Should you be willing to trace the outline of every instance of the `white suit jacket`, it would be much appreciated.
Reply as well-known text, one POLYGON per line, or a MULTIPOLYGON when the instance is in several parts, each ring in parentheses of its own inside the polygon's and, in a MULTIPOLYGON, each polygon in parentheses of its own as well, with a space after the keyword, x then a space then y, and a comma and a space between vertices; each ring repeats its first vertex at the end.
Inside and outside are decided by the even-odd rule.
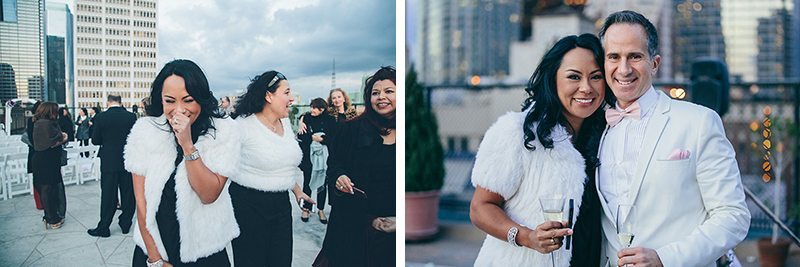
MULTIPOLYGON (((644 247, 656 250, 664 266, 714 266, 715 260, 744 239, 749 229, 750 214, 747 208, 739 171, 732 146, 726 137, 720 117, 710 109, 687 102, 674 100, 659 91, 657 104, 647 125, 637 165, 632 180, 629 199, 619 201, 633 203, 636 207, 635 219, 633 232, 635 236, 631 247, 644 247), (674 149, 689 150, 689 158, 680 160, 665 160, 674 149)), ((597 183, 595 187, 600 197, 604 215, 601 219, 604 236, 603 254, 614 264, 621 246, 616 236, 615 220, 608 205, 597 183)), ((605 132, 601 144, 601 150, 605 137, 605 132)))

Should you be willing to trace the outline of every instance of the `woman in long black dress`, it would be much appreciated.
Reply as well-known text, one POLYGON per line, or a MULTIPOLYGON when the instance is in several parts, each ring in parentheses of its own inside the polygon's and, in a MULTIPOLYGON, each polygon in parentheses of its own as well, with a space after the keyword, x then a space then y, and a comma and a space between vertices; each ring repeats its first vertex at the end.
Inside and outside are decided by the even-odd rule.
POLYGON ((189 60, 175 60, 165 65, 153 82, 151 94, 152 102, 147 111, 148 116, 137 120, 128 137, 125 149, 125 166, 133 175, 134 192, 136 197, 137 219, 134 228, 134 240, 136 244, 132 266, 231 266, 225 248, 233 238, 239 235, 239 229, 234 216, 230 197, 226 189, 227 177, 235 173, 239 155, 238 135, 232 121, 218 113, 216 99, 211 92, 206 78, 199 66, 189 60))
POLYGON ((45 228, 56 229, 60 228, 64 221, 66 206, 66 202, 63 182, 61 172, 61 144, 67 141, 67 134, 62 132, 57 121, 57 117, 58 105, 53 102, 45 102, 39 105, 33 118, 34 124, 32 134, 35 152, 32 158, 33 166, 33 183, 40 196, 44 209, 45 228))
POLYGON ((365 111, 362 115, 344 124, 334 138, 329 160, 328 176, 330 185, 337 192, 333 198, 331 216, 322 249, 315 262, 314 266, 395 266, 395 190, 396 186, 395 171, 396 132, 395 121, 396 102, 395 89, 396 70, 391 67, 383 67, 367 80, 364 92, 365 111))

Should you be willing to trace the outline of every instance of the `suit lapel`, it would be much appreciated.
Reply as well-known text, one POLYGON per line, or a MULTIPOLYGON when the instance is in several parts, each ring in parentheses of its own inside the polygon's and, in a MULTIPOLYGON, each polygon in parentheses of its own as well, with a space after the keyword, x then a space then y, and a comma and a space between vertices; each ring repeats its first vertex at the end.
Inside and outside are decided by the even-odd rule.
MULTIPOLYGON (((601 206, 605 214, 609 218, 614 218, 609 208, 606 200, 604 196, 600 190, 599 182, 600 178, 599 171, 599 167, 595 169, 595 185, 594 187, 599 197, 601 206)), ((605 138, 610 127, 607 125, 601 137, 600 144, 597 154, 598 159, 600 158, 600 154, 602 150, 605 138)))
POLYGON ((650 163, 652 162, 655 149, 661 138, 666 125, 669 120, 669 116, 666 115, 670 108, 670 98, 665 95, 661 92, 658 92, 658 98, 657 105, 653 111, 652 116, 645 129, 642 145, 642 150, 639 151, 638 157, 639 161, 636 167, 630 190, 631 193, 629 203, 635 203, 643 180, 650 163))

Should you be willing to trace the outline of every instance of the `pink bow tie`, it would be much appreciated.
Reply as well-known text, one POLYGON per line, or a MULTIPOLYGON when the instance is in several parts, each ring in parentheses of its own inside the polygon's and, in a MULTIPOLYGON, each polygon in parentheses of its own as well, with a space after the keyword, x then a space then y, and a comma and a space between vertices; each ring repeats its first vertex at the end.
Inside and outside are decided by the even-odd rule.
POLYGON ((607 109, 605 115, 608 125, 612 127, 616 125, 625 117, 632 118, 638 120, 640 119, 640 107, 638 102, 635 102, 627 108, 621 111, 614 108, 607 109))

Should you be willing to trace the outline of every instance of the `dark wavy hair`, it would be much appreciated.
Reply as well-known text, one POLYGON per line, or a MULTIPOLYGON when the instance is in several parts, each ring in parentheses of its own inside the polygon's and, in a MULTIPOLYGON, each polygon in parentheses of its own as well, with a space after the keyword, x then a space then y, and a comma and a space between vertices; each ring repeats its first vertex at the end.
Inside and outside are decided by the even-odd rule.
MULTIPOLYGON (((150 96, 150 104, 145 107, 146 112, 148 116, 157 117, 161 116, 163 113, 162 92, 164 83, 167 78, 173 75, 183 78, 187 92, 200 106, 201 110, 195 121, 191 126, 192 139, 195 143, 199 136, 207 134, 210 129, 215 129, 212 118, 224 118, 217 108, 218 103, 209 86, 207 79, 202 70, 197 64, 189 60, 183 59, 178 59, 170 62, 165 65, 158 74, 152 84, 150 96)), ((171 125, 166 124, 171 130, 171 125)))
POLYGON ((254 77, 251 79, 251 83, 247 86, 247 90, 244 95, 238 98, 234 107, 235 110, 231 116, 235 118, 240 116, 245 117, 262 111, 266 102, 265 97, 267 92, 275 93, 280 84, 280 80, 287 80, 286 76, 274 70, 270 70, 254 77), (269 84, 278 75, 278 79, 272 86, 268 86, 269 84))
POLYGON ((363 118, 378 129, 381 135, 387 135, 390 129, 396 129, 396 117, 387 118, 380 115, 372 108, 371 95, 372 90, 375 83, 382 80, 389 80, 396 85, 396 69, 392 66, 383 66, 374 74, 367 78, 363 92, 363 96, 365 111, 360 115, 352 120, 363 118))
MULTIPOLYGON (((604 52, 598 37, 587 33, 579 36, 572 35, 560 39, 544 56, 529 80, 526 90, 529 96, 523 103, 523 111, 527 110, 532 106, 525 118, 523 128, 525 138, 524 145, 528 150, 535 150, 533 143, 537 137, 544 148, 553 148, 553 141, 550 135, 557 124, 572 130, 564 114, 564 108, 557 95, 556 80, 556 75, 565 54, 570 51, 577 48, 584 48, 591 51, 598 66, 603 70, 604 60, 604 52), (534 126, 538 121, 538 126, 534 126)), ((599 137, 605 126, 605 120, 603 110, 603 104, 600 108, 584 120, 574 144, 582 154, 592 154, 586 148, 597 147, 588 143, 593 140, 599 141, 599 137)), ((604 83, 605 96, 604 103, 608 104, 613 103, 613 94, 608 86, 604 83)))

